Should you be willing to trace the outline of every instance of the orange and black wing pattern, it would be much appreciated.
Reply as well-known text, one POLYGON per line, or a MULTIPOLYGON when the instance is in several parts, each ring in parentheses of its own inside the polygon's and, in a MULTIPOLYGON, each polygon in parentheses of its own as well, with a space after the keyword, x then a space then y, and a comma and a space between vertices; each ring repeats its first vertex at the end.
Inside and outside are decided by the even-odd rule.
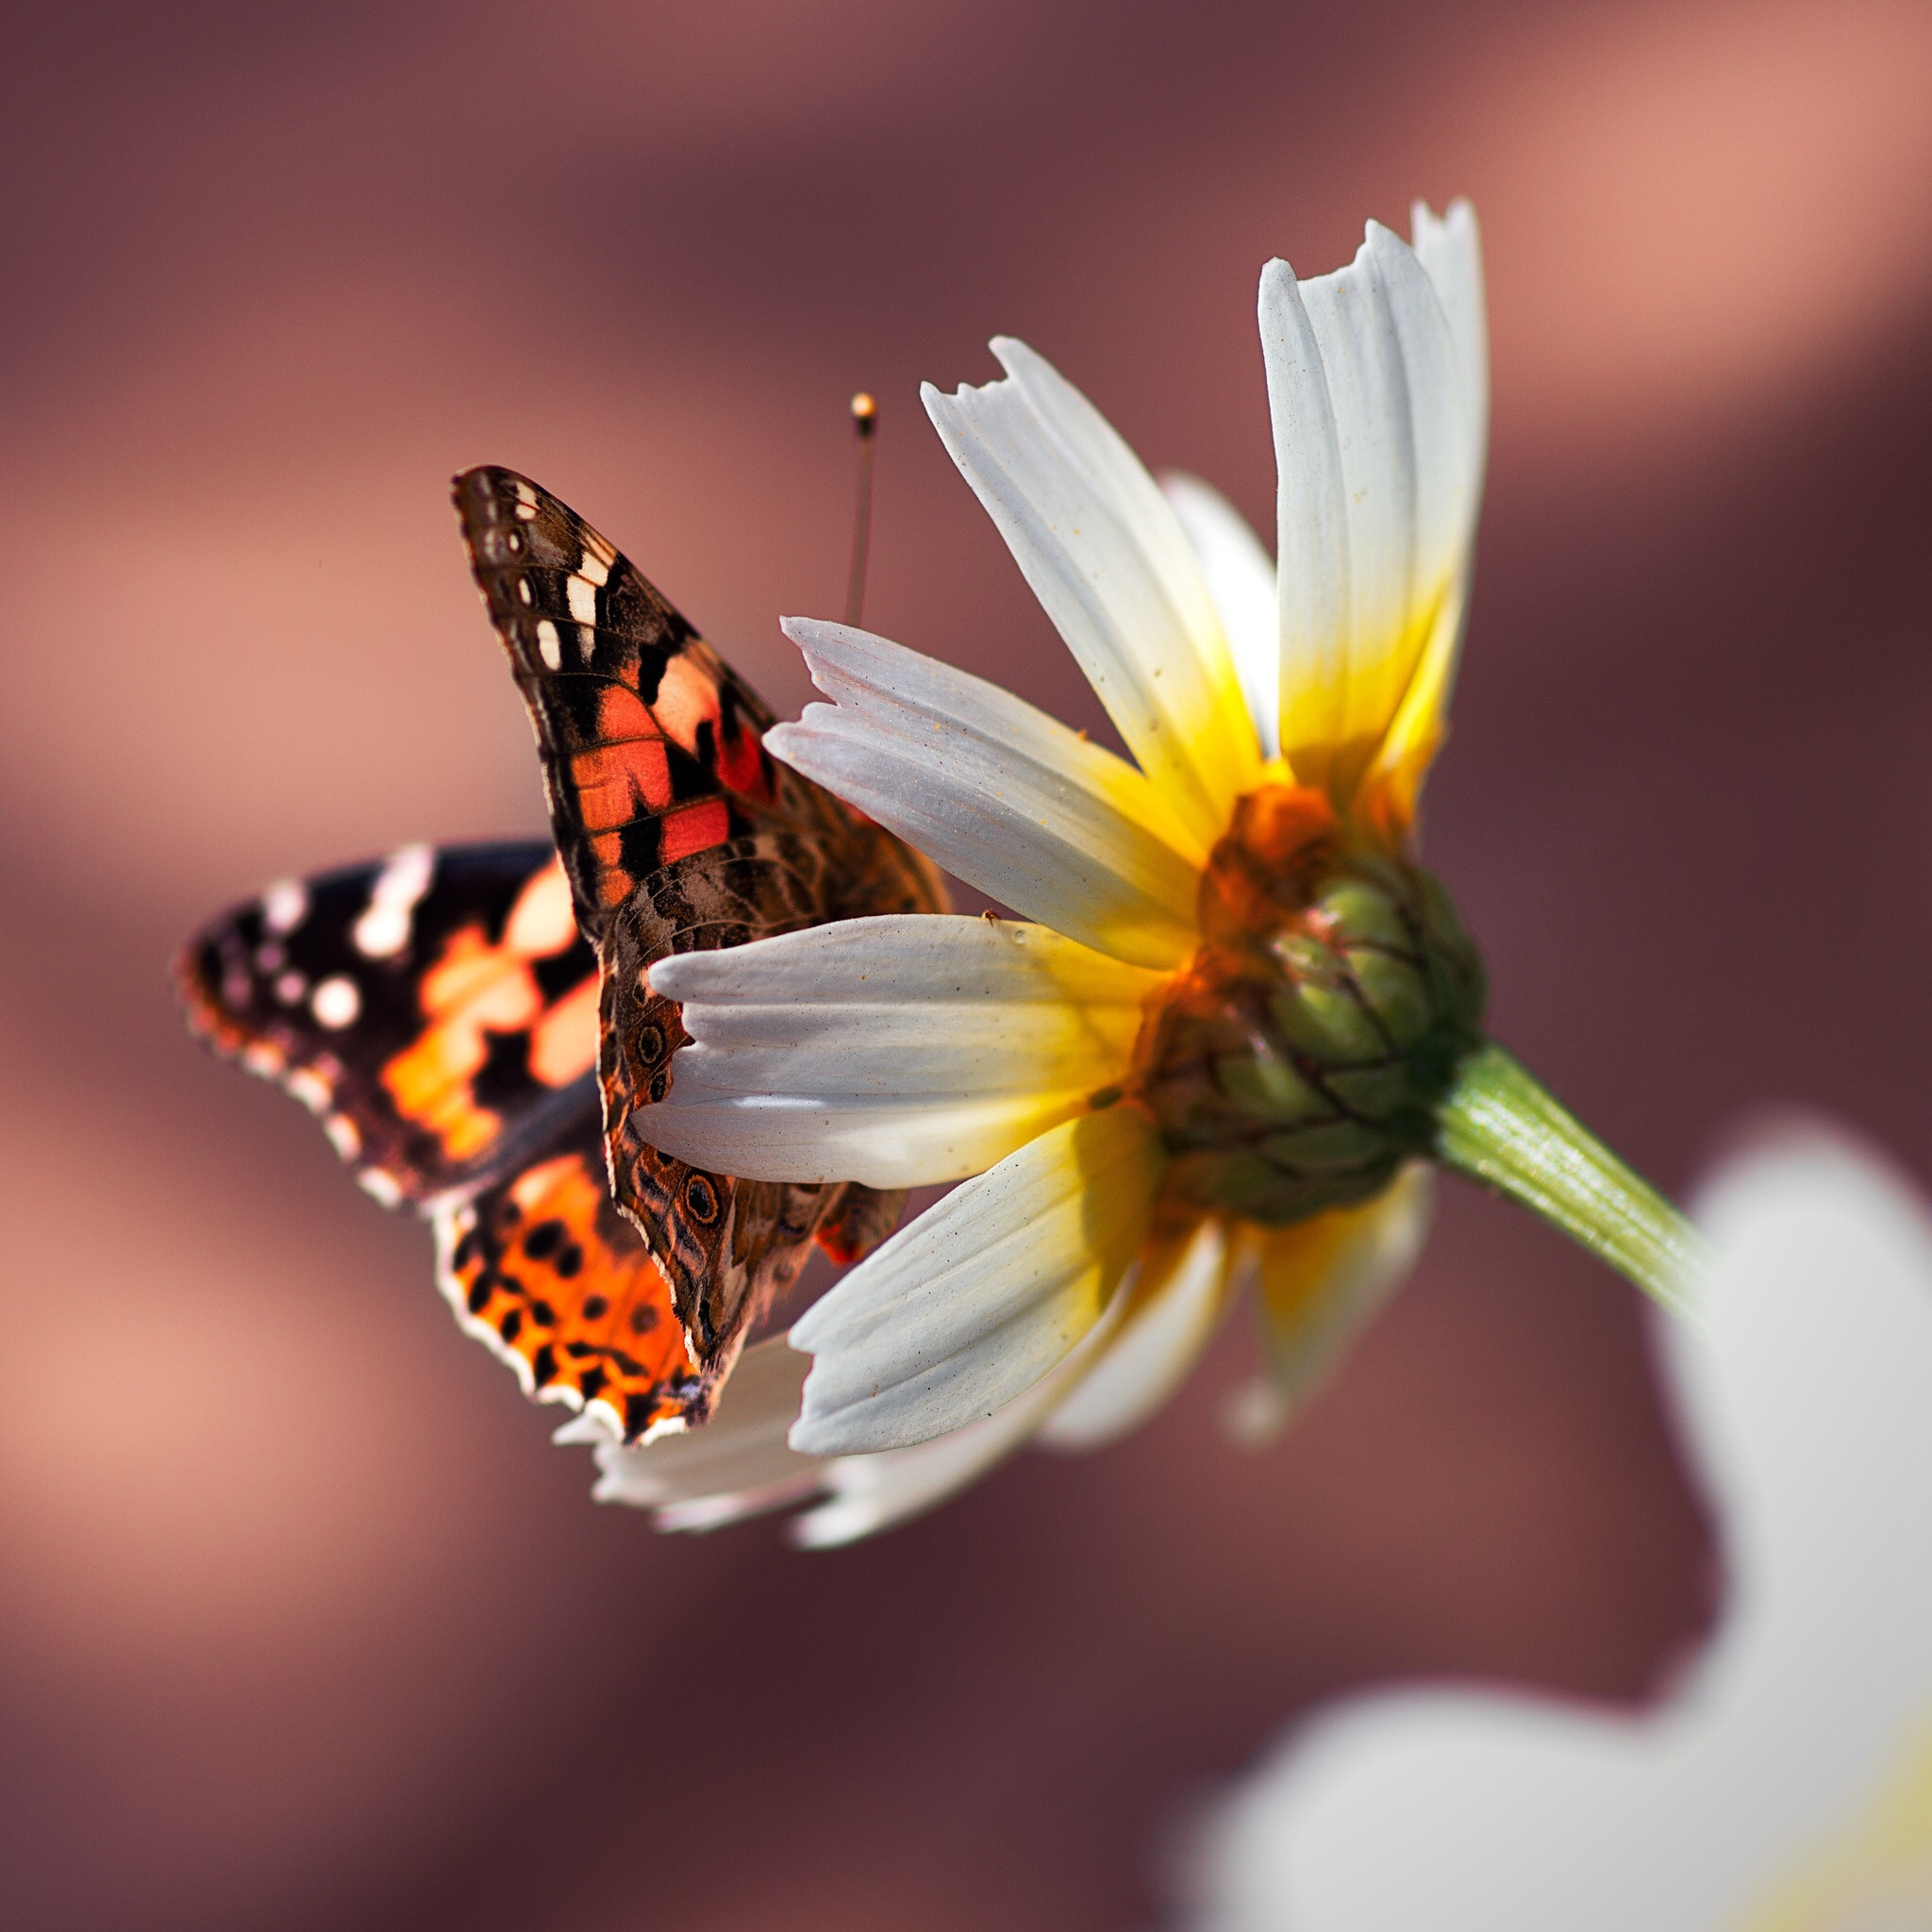
POLYGON ((465 1198, 446 1198, 432 1208, 440 1286, 462 1326, 509 1365, 529 1395, 596 1413, 623 1441, 639 1442, 699 1420, 708 1393, 691 1361, 665 1278, 641 1237, 614 1207, 606 1180, 601 1130, 593 1110, 586 1108, 543 1144, 527 1150, 518 1172, 465 1198))
POLYGON ((596 1060, 596 957, 576 930, 568 886, 547 843, 519 842, 453 848, 406 847, 380 861, 277 884, 211 922, 178 953, 174 973, 192 1029, 221 1054, 282 1085, 313 1111, 364 1186, 385 1203, 423 1202, 498 1170, 536 1120, 559 1110, 597 1110, 589 1077, 596 1060))
POLYGON ((900 1202, 858 1187, 749 1183, 688 1168, 649 1146, 647 1109, 668 1091, 683 1032, 676 1006, 650 992, 647 967, 670 952, 734 944, 836 918, 944 908, 939 876, 922 857, 765 752, 768 708, 625 558, 561 502, 513 472, 491 467, 459 475, 454 489, 475 575, 533 723, 556 842, 401 849, 385 860, 279 885, 212 922, 181 951, 175 973, 192 1027, 217 1051, 278 1082, 313 1111, 364 1186, 385 1203, 412 1202, 435 1225, 440 1282, 463 1325, 511 1365, 528 1393, 595 1412, 629 1441, 703 1421, 754 1322, 818 1243, 843 1262, 890 1233, 900 1202))
POLYGON ((885 1203, 858 1203, 850 1188, 758 1186, 691 1168, 655 1150, 639 1112, 667 1095, 683 1033, 675 1005, 649 991, 648 965, 674 951, 726 946, 858 913, 941 909, 939 876, 922 857, 765 752, 768 708, 617 549, 553 494, 511 471, 484 467, 458 476, 453 489, 475 577, 528 709, 540 750, 552 823, 585 931, 596 938, 603 973, 599 1060, 608 1164, 615 1197, 663 1269, 708 1402, 759 1313, 798 1271, 822 1227, 828 1246, 848 1255, 887 1217, 885 1203))
POLYGON ((435 1224, 440 1281, 465 1328, 486 1341, 536 1398, 594 1407, 626 1441, 682 1425, 701 1393, 662 1273, 608 1194, 595 1082, 597 962, 577 931, 568 885, 552 846, 541 841, 449 848, 408 847, 381 861, 277 884, 215 920, 180 951, 175 974, 192 1026, 216 1051, 277 1082, 320 1116, 330 1140, 378 1200, 413 1203, 435 1224))
POLYGON ((659 869, 744 836, 769 816, 792 817, 808 806, 804 780, 776 764, 760 741, 774 720, 763 703, 621 553, 558 499, 512 471, 487 467, 464 472, 452 486, 474 573, 533 723, 557 845, 574 886, 583 930, 596 941, 611 912, 659 869))

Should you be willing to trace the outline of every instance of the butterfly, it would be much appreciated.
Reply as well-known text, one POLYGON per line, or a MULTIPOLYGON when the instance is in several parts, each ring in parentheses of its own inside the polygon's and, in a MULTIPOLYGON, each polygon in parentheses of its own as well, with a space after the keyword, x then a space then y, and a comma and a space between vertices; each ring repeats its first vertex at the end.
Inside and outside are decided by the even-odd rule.
POLYGON ((668 1093, 684 1032, 677 1004, 650 991, 647 967, 671 953, 726 946, 841 918, 945 909, 943 883, 924 857, 771 757, 761 741, 773 714, 630 561, 559 500, 511 471, 486 466, 458 475, 453 489, 473 571, 535 729, 554 841, 402 849, 382 860, 276 885, 208 924, 179 951, 174 972, 192 1028, 217 1052, 278 1083, 311 1109, 364 1187, 385 1204, 410 1203, 433 1224, 439 1284, 462 1324, 511 1366, 528 1394, 590 1411, 626 1443, 703 1423, 756 1322, 818 1245, 842 1263, 871 1251, 897 1223, 904 1197, 848 1183, 784 1184, 708 1173, 662 1155, 639 1131, 639 1111, 668 1093))

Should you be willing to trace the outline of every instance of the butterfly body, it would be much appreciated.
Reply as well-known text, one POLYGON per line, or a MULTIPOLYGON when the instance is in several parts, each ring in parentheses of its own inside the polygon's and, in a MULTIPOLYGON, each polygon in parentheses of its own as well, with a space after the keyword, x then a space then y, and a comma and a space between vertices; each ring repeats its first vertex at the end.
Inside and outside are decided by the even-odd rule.
POLYGON ((891 1231, 900 1202, 852 1185, 748 1182, 687 1167, 648 1145, 639 1112, 668 1093, 682 1030, 675 1003, 651 992, 646 974, 655 959, 869 912, 942 910, 944 891, 928 861, 766 753, 767 708, 624 557, 558 500, 510 471, 482 468, 457 478, 455 494, 476 578, 533 722, 556 842, 403 850, 384 861, 280 885, 215 921, 181 951, 175 974, 192 1025, 216 1050, 279 1082, 312 1108, 370 1192, 414 1205, 435 1224, 440 1283, 464 1326, 492 1346, 536 1397, 591 1407, 627 1441, 703 1422, 752 1324, 818 1244, 853 1259, 891 1231))

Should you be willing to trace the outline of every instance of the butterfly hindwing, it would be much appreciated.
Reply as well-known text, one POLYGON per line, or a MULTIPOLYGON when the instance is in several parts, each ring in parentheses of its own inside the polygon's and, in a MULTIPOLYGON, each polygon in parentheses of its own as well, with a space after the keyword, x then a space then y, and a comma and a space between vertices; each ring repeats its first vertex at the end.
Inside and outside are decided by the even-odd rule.
POLYGON ((704 1417, 711 1391, 690 1359, 665 1276, 635 1228, 617 1211, 607 1186, 601 1129, 593 1108, 586 1107, 541 1144, 528 1149, 516 1172, 467 1197, 447 1197, 433 1208, 439 1284, 462 1325, 512 1367, 528 1394, 593 1410, 625 1441, 637 1441, 704 1417))
POLYGON ((848 1183, 839 1191, 821 1222, 815 1239, 835 1265, 843 1267, 857 1262, 884 1241, 895 1229, 908 1199, 908 1190, 877 1191, 858 1183, 848 1183))
MULTIPOLYGON (((708 1373, 721 1374, 773 1295, 794 1276, 814 1236, 840 1259, 855 1259, 888 1232, 897 1209, 858 1186, 755 1184, 693 1169, 661 1153, 651 1143, 648 1108, 667 1096, 675 1075, 674 1053, 686 1038, 676 1004, 650 989, 648 967, 672 953, 736 946, 841 916, 845 854, 828 851, 824 841, 772 828, 656 874, 613 917, 603 937, 599 1069, 610 1173, 618 1200, 650 1235, 664 1265, 694 1358, 708 1373)), ((873 876, 874 912, 932 910, 930 875, 915 867, 873 876)))
POLYGON ((518 1141, 555 1111, 596 1112, 587 1077, 595 1059, 597 962, 576 930, 569 891, 551 846, 540 841, 446 848, 406 847, 385 860, 279 884, 212 922, 182 948, 174 971, 192 1027, 218 1052, 279 1083, 320 1116, 332 1141, 378 1199, 423 1201, 504 1165, 518 1141))
POLYGON ((648 967, 672 952, 728 947, 808 925, 822 918, 824 854, 811 841, 769 829, 659 871, 614 915, 603 940, 599 1070, 608 1164, 616 1197, 649 1237, 664 1266, 693 1357, 716 1379, 725 1374, 753 1320, 802 1265, 829 1197, 824 1187, 754 1184, 695 1169, 658 1151, 638 1130, 638 1110, 666 1096, 673 1075, 672 1056, 686 1038, 676 1004, 649 989, 648 967))

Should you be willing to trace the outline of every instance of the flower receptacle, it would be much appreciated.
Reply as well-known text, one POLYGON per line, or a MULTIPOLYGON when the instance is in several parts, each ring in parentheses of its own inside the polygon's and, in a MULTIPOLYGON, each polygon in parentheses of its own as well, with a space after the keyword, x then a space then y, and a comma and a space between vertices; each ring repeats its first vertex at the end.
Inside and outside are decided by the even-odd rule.
POLYGON ((1200 1209, 1222 1209, 1268 1225, 1282 1225, 1378 1195, 1405 1161, 1432 1149, 1438 1107, 1464 1058, 1478 1045, 1486 983, 1480 958, 1440 885, 1410 859, 1346 829, 1323 791, 1276 783, 1242 798, 1208 861, 1200 891, 1201 948, 1155 1004, 1136 1050, 1134 1091, 1154 1119, 1170 1159, 1163 1187, 1170 1197, 1200 1209))

